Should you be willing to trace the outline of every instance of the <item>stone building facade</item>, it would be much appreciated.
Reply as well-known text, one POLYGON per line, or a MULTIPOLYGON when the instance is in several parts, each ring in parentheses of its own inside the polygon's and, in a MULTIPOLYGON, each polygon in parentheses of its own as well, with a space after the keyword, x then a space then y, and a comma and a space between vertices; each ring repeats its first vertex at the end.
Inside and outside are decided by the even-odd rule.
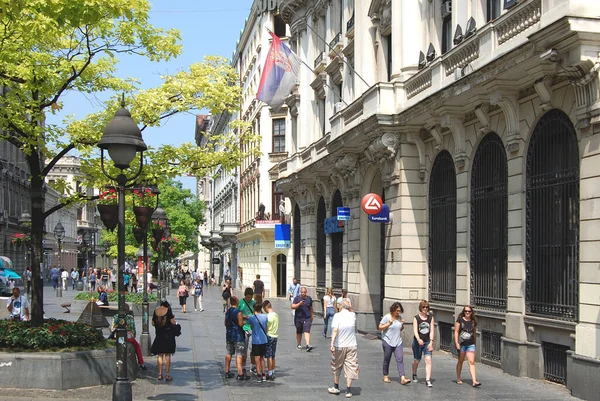
POLYGON ((294 255, 301 267, 301 279, 316 296, 329 286, 348 289, 357 313, 359 330, 372 332, 392 301, 402 301, 409 322, 421 298, 430 300, 438 323, 437 348, 452 349, 452 326, 463 305, 472 304, 479 316, 478 358, 509 373, 563 382, 579 397, 593 400, 600 390, 596 377, 600 369, 600 285, 599 266, 600 180, 600 85, 600 5, 584 0, 544 1, 540 0, 500 1, 283 0, 280 5, 281 16, 290 26, 292 47, 314 71, 302 67, 298 85, 287 101, 296 129, 289 155, 269 171, 293 205, 294 255), (361 198, 368 193, 379 194, 392 211, 392 224, 372 223, 361 209, 361 198), (329 228, 341 205, 351 208, 351 220, 329 228))

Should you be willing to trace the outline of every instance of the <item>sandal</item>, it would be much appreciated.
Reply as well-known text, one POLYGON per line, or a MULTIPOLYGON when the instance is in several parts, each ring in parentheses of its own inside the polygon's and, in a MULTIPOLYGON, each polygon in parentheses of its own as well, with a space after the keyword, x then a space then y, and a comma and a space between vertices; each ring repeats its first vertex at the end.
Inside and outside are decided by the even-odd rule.
POLYGON ((474 387, 478 387, 481 386, 481 383, 479 382, 475 383, 474 382, 472 386, 474 387))
POLYGON ((173 380, 172 376, 168 375, 167 375, 165 379, 167 381, 171 381, 173 380))
POLYGON ((464 384, 463 383, 462 380, 457 380, 456 383, 460 385, 464 384))
POLYGON ((400 382, 402 385, 406 385, 412 382, 410 381, 412 380, 405 378, 401 378, 400 382))
POLYGON ((383 378, 383 382, 386 383, 391 383, 391 381, 388 376, 384 376, 383 378))
POLYGON ((157 378, 157 380, 162 380, 163 378, 162 374, 161 376, 160 374, 157 378))

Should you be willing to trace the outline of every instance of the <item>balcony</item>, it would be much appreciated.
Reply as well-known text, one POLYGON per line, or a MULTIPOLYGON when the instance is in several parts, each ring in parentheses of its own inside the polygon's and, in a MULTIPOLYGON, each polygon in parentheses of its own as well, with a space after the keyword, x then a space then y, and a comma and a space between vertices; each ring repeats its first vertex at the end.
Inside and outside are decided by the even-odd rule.
POLYGON ((352 39, 354 36, 354 19, 355 21, 354 13, 348 21, 347 20, 346 29, 346 37, 350 39, 352 39))
POLYGON ((342 38, 341 33, 337 33, 334 37, 329 43, 329 56, 332 58, 338 56, 343 47, 342 38))
MULTIPOLYGON (((538 26, 543 15, 551 10, 542 10, 542 0, 524 0, 493 22, 486 24, 471 37, 457 45, 446 53, 430 62, 419 72, 407 80, 405 84, 407 99, 416 102, 432 93, 442 89, 490 62, 490 56, 496 54, 502 54, 517 48, 527 42, 527 35, 522 33, 538 26)), ((552 18, 557 18, 553 14, 552 18)))
POLYGON ((326 67, 327 64, 325 58, 325 53, 323 50, 317 57, 314 62, 314 72, 318 74, 322 72, 323 72, 326 67))

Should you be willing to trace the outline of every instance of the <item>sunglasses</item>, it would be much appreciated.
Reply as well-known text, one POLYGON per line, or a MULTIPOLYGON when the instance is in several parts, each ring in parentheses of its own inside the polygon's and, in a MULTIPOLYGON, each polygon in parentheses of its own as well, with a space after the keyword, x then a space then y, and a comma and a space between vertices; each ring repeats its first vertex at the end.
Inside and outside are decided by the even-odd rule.
POLYGON ((468 313, 472 313, 472 310, 466 310, 463 312, 468 313))
POLYGON ((423 307, 421 308, 423 309, 429 309, 429 306, 425 306, 423 307))

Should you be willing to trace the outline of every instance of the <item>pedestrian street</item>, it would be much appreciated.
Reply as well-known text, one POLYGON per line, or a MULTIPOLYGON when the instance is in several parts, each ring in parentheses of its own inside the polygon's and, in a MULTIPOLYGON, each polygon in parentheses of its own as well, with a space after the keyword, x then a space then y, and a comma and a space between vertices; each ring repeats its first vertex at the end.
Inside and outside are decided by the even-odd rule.
MULTIPOLYGON (((220 286, 208 287, 204 298, 204 312, 194 312, 192 298, 188 299, 186 315, 181 313, 176 297, 176 290, 172 289, 169 296, 177 320, 182 326, 182 335, 177 338, 177 351, 172 360, 171 374, 174 378, 172 382, 157 381, 156 357, 146 357, 147 371, 140 371, 140 376, 133 383, 134 400, 165 400, 181 401, 204 400, 208 401, 233 400, 287 401, 332 400, 343 398, 345 394, 331 396, 326 389, 332 385, 330 340, 322 338, 323 323, 320 317, 315 318, 312 328, 311 345, 315 348, 310 352, 297 350, 289 303, 286 299, 270 299, 280 319, 276 361, 276 380, 261 383, 224 378, 225 334, 220 286)), ((425 385, 424 363, 420 364, 418 372, 419 382, 403 386, 399 383, 394 360, 390 365, 390 384, 383 383, 381 369, 383 354, 380 340, 370 335, 358 334, 358 354, 361 376, 352 385, 353 398, 367 400, 561 400, 574 399, 564 387, 548 382, 511 376, 498 369, 477 362, 477 377, 483 386, 472 388, 467 363, 463 367, 463 386, 455 382, 455 359, 448 353, 437 351, 433 354, 432 389, 425 385)), ((78 400, 93 401, 111 399, 112 384, 90 388, 62 391, 50 391, 7 389, 0 390, 0 401, 78 400)), ((45 310, 47 316, 76 321, 85 303, 73 302, 71 313, 66 314, 59 304, 71 301, 76 291, 65 291, 62 298, 57 297, 51 286, 45 286, 45 310)), ((412 356, 411 348, 404 346, 404 361, 406 372, 410 375, 412 356)), ((141 334, 141 316, 136 316, 137 334, 141 334)), ((340 390, 345 391, 345 380, 342 375, 340 390)), ((235 357, 230 371, 235 371, 235 357)), ((240 296, 239 288, 233 295, 240 296)), ((150 331, 153 339, 154 331, 151 326, 150 331)))

